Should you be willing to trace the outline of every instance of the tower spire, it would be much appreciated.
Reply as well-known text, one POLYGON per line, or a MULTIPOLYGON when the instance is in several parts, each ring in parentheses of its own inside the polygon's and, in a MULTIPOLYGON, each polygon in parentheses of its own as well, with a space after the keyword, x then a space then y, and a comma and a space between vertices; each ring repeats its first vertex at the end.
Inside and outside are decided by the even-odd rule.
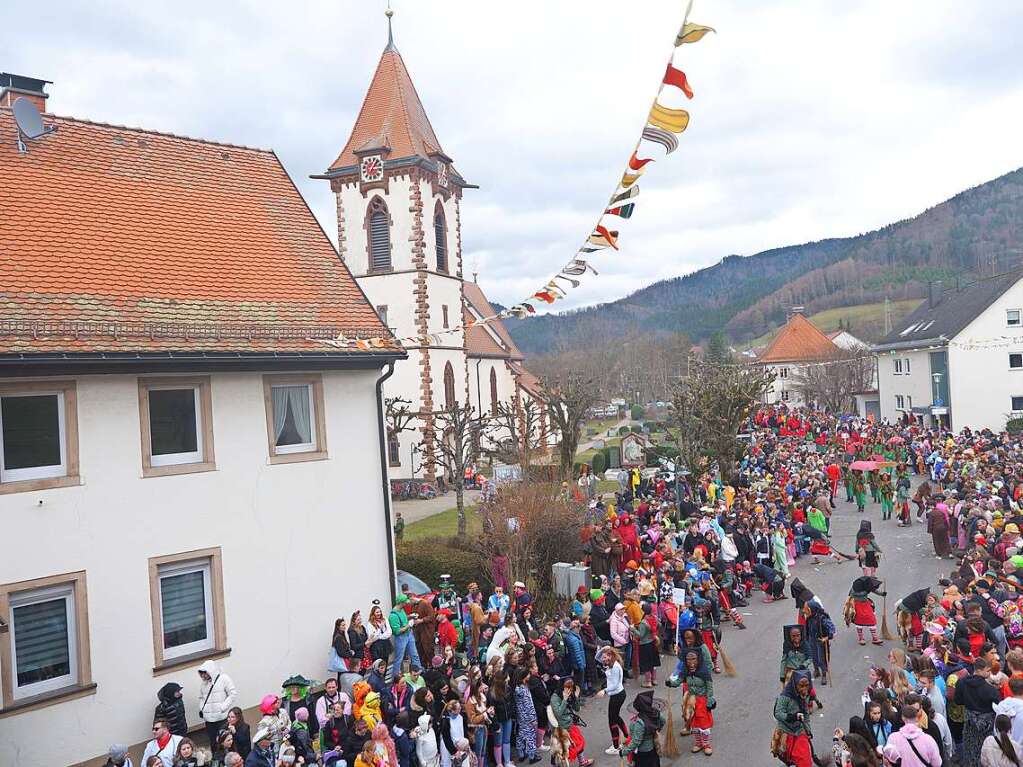
POLYGON ((388 6, 385 12, 385 16, 387 17, 388 27, 388 43, 385 49, 385 52, 390 51, 396 51, 393 38, 393 33, 392 20, 394 13, 390 6, 390 0, 388 0, 388 6))

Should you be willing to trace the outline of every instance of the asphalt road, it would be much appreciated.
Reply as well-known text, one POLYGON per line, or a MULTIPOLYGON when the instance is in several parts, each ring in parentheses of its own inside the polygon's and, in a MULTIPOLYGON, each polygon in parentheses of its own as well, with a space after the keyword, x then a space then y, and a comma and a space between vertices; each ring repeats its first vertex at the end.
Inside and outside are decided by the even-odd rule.
MULTIPOLYGON (((777 676, 781 650, 783 626, 796 621, 793 599, 764 605, 758 592, 743 613, 748 630, 740 631, 723 623, 723 646, 736 667, 738 676, 714 675, 717 704, 713 734, 714 755, 690 754, 691 737, 677 738, 682 753, 676 764, 699 764, 705 762, 746 767, 768 767, 781 764, 768 753, 773 726, 773 703, 780 690, 777 676)), ((849 716, 861 712, 860 696, 866 685, 866 671, 871 664, 887 665, 888 648, 902 645, 898 638, 879 646, 858 646, 854 629, 843 624, 841 611, 853 579, 862 574, 855 560, 840 564, 828 557, 815 567, 810 556, 799 557, 791 572, 821 599, 838 628, 832 644, 832 685, 816 688, 825 707, 814 718, 815 750, 822 755, 830 752, 834 726, 847 727, 849 716)), ((884 552, 877 577, 887 581, 889 626, 893 634, 897 633, 891 613, 895 601, 916 589, 936 584, 939 573, 952 571, 952 560, 936 560, 925 524, 916 522, 909 528, 897 528, 894 520, 881 522, 879 504, 870 504, 862 516, 853 505, 845 503, 842 487, 831 524, 835 548, 853 554, 854 538, 861 518, 871 519, 876 540, 884 552)), ((611 744, 606 725, 606 699, 596 698, 587 701, 582 714, 588 725, 584 732, 587 742, 586 754, 600 765, 619 765, 619 758, 602 753, 611 744)), ((658 675, 657 697, 667 697, 668 690, 663 683, 674 667, 674 658, 664 655, 658 675)), ((639 688, 633 681, 629 689, 629 703, 639 688)), ((680 707, 676 704, 675 721, 680 730, 680 707)), ((880 621, 880 599, 876 602, 880 621)), ((628 722, 627 707, 622 713, 628 722)), ((680 702, 677 690, 673 700, 680 702)))

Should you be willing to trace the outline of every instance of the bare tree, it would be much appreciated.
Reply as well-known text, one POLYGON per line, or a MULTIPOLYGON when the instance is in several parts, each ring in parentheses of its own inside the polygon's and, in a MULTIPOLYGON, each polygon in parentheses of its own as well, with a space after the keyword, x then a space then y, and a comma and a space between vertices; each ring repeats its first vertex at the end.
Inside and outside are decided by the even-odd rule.
POLYGON ((479 417, 474 407, 467 403, 461 406, 455 403, 452 407, 433 413, 437 438, 434 446, 435 460, 452 478, 456 496, 457 520, 457 533, 460 538, 464 538, 466 534, 466 522, 464 496, 464 481, 466 469, 472 466, 476 457, 476 448, 477 440, 483 440, 490 428, 487 419, 479 417))
POLYGON ((560 454, 563 476, 567 481, 572 479, 573 466, 583 425, 587 418, 590 410, 598 400, 598 390, 592 378, 577 372, 568 372, 542 379, 543 395, 550 425, 560 433, 560 454))
POLYGON ((774 381, 776 375, 765 367, 751 365, 695 365, 688 378, 675 384, 672 398, 674 407, 670 432, 680 452, 680 458, 694 475, 698 474, 705 459, 716 461, 724 481, 731 481, 734 475, 738 432, 774 381))
POLYGON ((854 394, 872 388, 874 376, 874 359, 868 349, 843 350, 823 364, 811 364, 804 367, 794 378, 794 387, 807 402, 813 403, 818 407, 833 413, 847 413, 854 409, 854 394))
POLYGON ((505 402, 497 403, 496 411, 491 415, 491 446, 486 452, 492 457, 504 463, 520 463, 525 478, 534 455, 544 447, 544 436, 541 421, 542 412, 536 401, 528 397, 517 397, 505 402))

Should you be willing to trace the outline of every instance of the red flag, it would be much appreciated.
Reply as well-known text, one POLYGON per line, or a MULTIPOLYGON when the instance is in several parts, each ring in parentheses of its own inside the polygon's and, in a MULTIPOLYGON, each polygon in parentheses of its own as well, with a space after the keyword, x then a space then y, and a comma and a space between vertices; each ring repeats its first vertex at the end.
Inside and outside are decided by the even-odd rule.
POLYGON ((616 243, 618 235, 618 231, 610 231, 605 227, 601 225, 597 225, 595 230, 597 234, 603 237, 613 249, 617 250, 619 249, 616 243))
POLYGON ((641 170, 645 165, 653 160, 653 158, 639 159, 634 151, 628 163, 630 169, 635 170, 641 170))
POLYGON ((694 94, 688 83, 687 78, 684 72, 668 64, 663 83, 676 86, 682 90, 688 99, 692 99, 694 94))

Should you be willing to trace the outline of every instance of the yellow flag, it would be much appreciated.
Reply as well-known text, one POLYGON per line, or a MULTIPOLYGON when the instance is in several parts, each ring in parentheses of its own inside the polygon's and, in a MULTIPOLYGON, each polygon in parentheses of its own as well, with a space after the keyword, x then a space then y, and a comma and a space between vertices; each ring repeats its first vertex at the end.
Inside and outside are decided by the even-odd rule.
POLYGON ((620 186, 626 189, 630 187, 639 179, 642 174, 642 170, 640 173, 630 174, 632 173, 626 173, 624 174, 620 183, 620 186))
POLYGON ((674 45, 677 47, 683 44, 696 42, 700 40, 709 32, 716 32, 712 27, 691 23, 686 23, 681 29, 678 34, 674 45))
POLYGON ((648 121, 653 125, 673 133, 680 133, 686 130, 689 122, 689 114, 686 110, 666 108, 655 102, 649 115, 648 121))

